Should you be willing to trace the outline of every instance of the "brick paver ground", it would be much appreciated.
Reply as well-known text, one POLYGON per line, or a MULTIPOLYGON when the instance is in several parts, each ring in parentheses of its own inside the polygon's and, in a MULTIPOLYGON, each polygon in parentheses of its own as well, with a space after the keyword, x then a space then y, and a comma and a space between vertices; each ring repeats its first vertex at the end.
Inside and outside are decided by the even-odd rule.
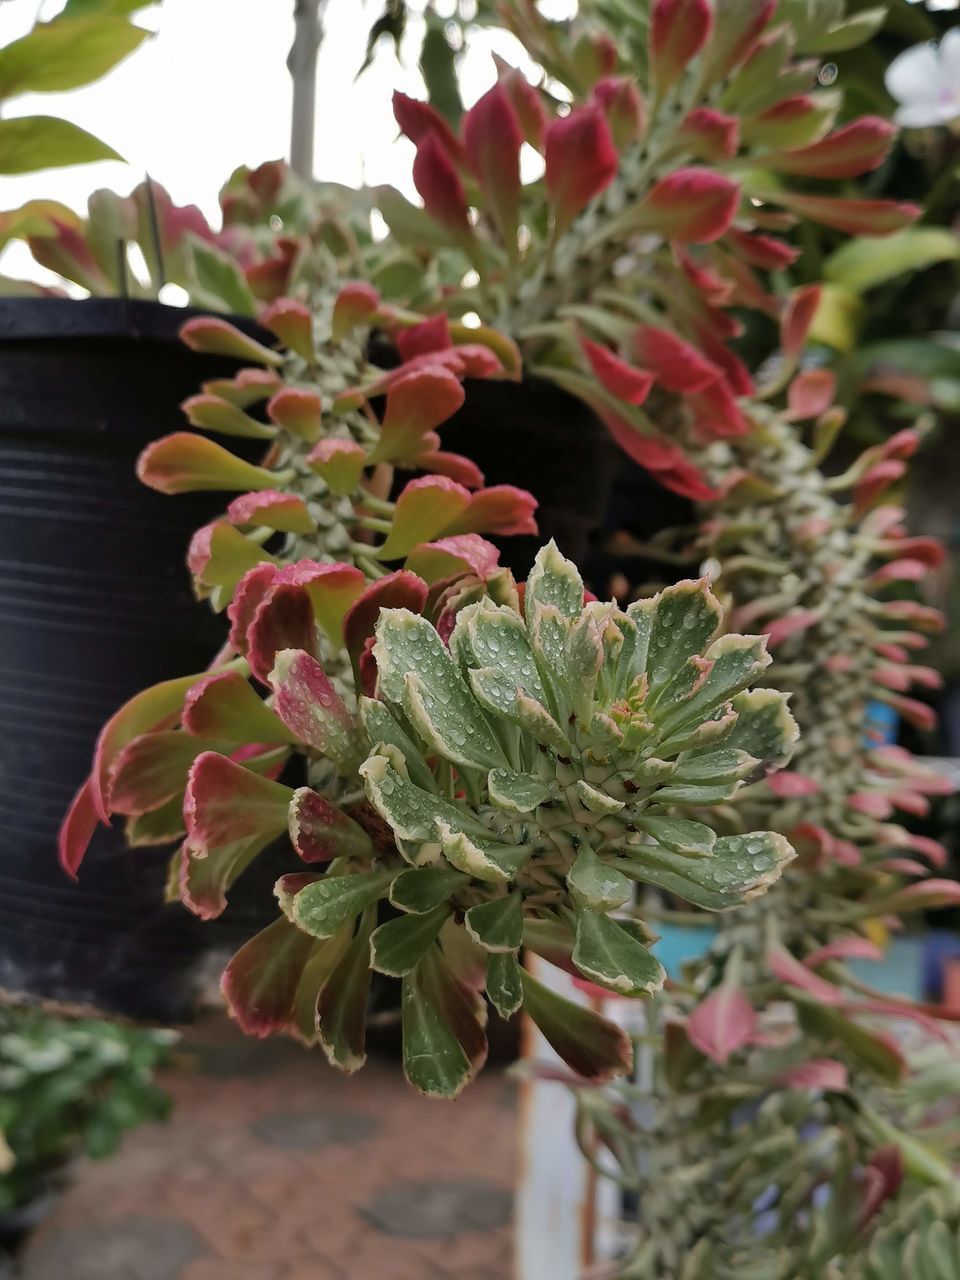
POLYGON ((512 1273, 510 1215, 514 1172, 515 1089, 502 1072, 490 1067, 456 1103, 428 1102, 403 1083, 397 1061, 372 1059, 358 1075, 346 1079, 326 1067, 321 1055, 284 1042, 251 1043, 220 1019, 186 1035, 179 1048, 180 1064, 161 1078, 177 1104, 168 1124, 146 1126, 128 1135, 119 1154, 107 1161, 78 1163, 69 1191, 30 1242, 22 1259, 23 1280, 508 1280, 512 1273))

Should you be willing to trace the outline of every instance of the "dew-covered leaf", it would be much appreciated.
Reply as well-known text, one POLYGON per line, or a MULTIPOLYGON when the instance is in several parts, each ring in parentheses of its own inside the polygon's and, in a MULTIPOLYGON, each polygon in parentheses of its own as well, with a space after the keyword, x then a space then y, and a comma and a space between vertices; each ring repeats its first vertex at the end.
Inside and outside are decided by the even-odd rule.
POLYGON ((632 896, 632 886, 628 878, 614 868, 607 866, 588 845, 584 845, 567 875, 567 884, 578 899, 588 907, 599 910, 611 910, 623 905, 632 896))
POLYGON ((325 876, 301 890, 294 901, 293 912, 295 923, 306 932, 317 938, 329 938, 345 923, 385 895, 395 873, 388 871, 325 876))
POLYGON ((401 872, 391 884, 389 897, 391 904, 399 910, 416 914, 428 913, 447 901, 459 889, 468 883, 468 878, 462 873, 446 865, 411 868, 401 872))
POLYGON ((550 605, 556 608, 563 617, 574 618, 583 608, 583 582, 575 565, 561 555, 552 538, 538 553, 527 579, 525 595, 525 611, 528 627, 532 627, 534 611, 538 605, 550 605))
POLYGON ((414 971, 403 979, 402 1010, 404 1071, 409 1082, 427 1096, 454 1098, 483 1065, 487 1052, 485 1029, 486 1010, 481 999, 455 977, 438 948, 432 947, 414 971))
POLYGON ((380 925, 373 934, 371 940, 371 965, 376 971, 395 977, 403 977, 412 971, 428 948, 432 945, 449 913, 449 909, 444 903, 427 912, 406 914, 380 925))
POLYGON ((628 932, 613 918, 581 906, 577 913, 576 943, 573 954, 573 962, 585 977, 621 995, 628 996, 651 995, 662 987, 665 976, 663 968, 646 946, 628 932))
POLYGON ((487 769, 508 764, 486 718, 438 633, 426 620, 403 609, 383 610, 376 629, 377 639, 374 650, 382 696, 396 706, 412 705, 421 723, 445 742, 449 740, 456 753, 448 758, 487 769), (408 676, 416 674, 417 682, 411 690, 408 676))
POLYGON ((488 775, 488 792, 490 800, 499 807, 518 813, 530 813, 550 797, 550 789, 548 785, 529 775, 519 774, 503 769, 494 769, 488 775))

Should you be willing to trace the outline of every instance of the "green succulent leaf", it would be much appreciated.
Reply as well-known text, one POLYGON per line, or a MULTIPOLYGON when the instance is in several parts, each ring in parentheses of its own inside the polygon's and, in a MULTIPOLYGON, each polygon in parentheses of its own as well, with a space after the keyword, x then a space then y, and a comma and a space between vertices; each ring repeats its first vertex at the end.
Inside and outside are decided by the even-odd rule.
POLYGON ((517 871, 530 856, 532 849, 520 849, 486 839, 478 839, 459 831, 454 831, 443 821, 437 823, 443 852, 449 862, 460 871, 484 882, 503 883, 513 879, 517 871))
POLYGON ((411 781, 428 792, 437 792, 437 782, 419 747, 399 723, 384 702, 363 696, 358 704, 361 723, 375 751, 379 744, 384 744, 397 748, 404 759, 411 781))
POLYGON ((799 735, 799 728, 787 705, 787 695, 775 690, 762 689, 738 693, 730 702, 737 721, 723 739, 725 748, 742 750, 773 767, 778 767, 786 763, 793 754, 799 735))
POLYGON ((551 540, 538 554, 527 579, 524 604, 528 628, 532 628, 537 606, 550 606, 556 609, 562 617, 575 618, 583 607, 584 588, 582 578, 574 565, 560 554, 555 542, 551 540))
POLYGON ((389 702, 402 707, 417 730, 429 745, 457 763, 488 770, 508 763, 484 713, 473 696, 438 633, 426 620, 404 609, 382 610, 377 626, 374 655, 378 665, 381 692, 389 702))
POLYGON ((358 1070, 366 1061, 365 1038, 366 1020, 371 976, 370 961, 370 938, 375 922, 375 912, 369 909, 364 912, 357 931, 330 973, 319 993, 316 1006, 316 1027, 319 1042, 330 1064, 348 1073, 358 1070))
POLYGON ((584 845, 567 876, 567 883, 576 898, 589 908, 604 911, 616 909, 628 901, 632 895, 633 889, 630 880, 619 871, 604 864, 590 847, 584 845))
POLYGON ((492 900, 473 906, 466 912, 464 923, 468 933, 481 947, 490 952, 516 952, 522 944, 523 934, 523 918, 522 893, 514 891, 492 900))
POLYGON ((677 894, 689 902, 709 910, 726 910, 762 893, 779 877, 787 863, 795 856, 793 848, 783 836, 768 832, 756 832, 743 835, 718 838, 709 857, 691 858, 658 846, 638 846, 634 851, 637 860, 620 860, 617 865, 626 875, 677 894))
POLYGON ((520 966, 515 954, 511 952, 493 952, 488 956, 485 989, 492 1004, 502 1018, 509 1020, 519 1009, 523 1002, 523 991, 520 966))
POLYGON ((240 315, 252 316, 256 314, 256 300, 234 256, 205 241, 192 236, 189 242, 189 255, 190 267, 195 283, 194 295, 201 305, 212 306, 218 310, 224 309, 240 315))
POLYGON ((448 865, 436 865, 409 869, 401 872, 392 882, 389 895, 390 903, 399 910, 415 914, 423 914, 431 912, 444 903, 459 889, 468 884, 468 877, 448 865))
POLYGON ((502 769, 490 771, 487 779, 488 793, 492 802, 500 807, 519 814, 530 813, 550 798, 550 789, 548 785, 528 775, 518 774, 502 769))
POLYGON ((636 824, 639 829, 649 835, 660 845, 678 854, 695 857, 707 857, 712 853, 716 840, 716 833, 705 824, 688 819, 654 816, 644 814, 636 819, 636 824))
POLYGON ((723 612, 719 603, 702 581, 685 581, 665 589, 656 599, 656 606, 651 622, 647 655, 647 671, 652 692, 658 690, 682 669, 693 655, 699 655, 716 635, 722 622, 723 612))
POLYGON ((294 899, 293 912, 294 922, 306 932, 318 938, 329 938, 345 923, 385 895, 393 877, 393 872, 370 872, 347 875, 327 875, 301 890, 294 899))
POLYGON ((585 977, 622 995, 629 996, 651 995, 662 988, 666 972, 646 946, 623 928, 617 920, 605 914, 582 907, 577 910, 576 943, 573 954, 573 962, 585 977))
POLYGON ((418 787, 400 773, 385 755, 372 755, 360 768, 368 798, 382 818, 390 825, 398 839, 406 841, 439 843, 439 823, 453 831, 462 831, 482 839, 489 836, 489 832, 477 818, 458 806, 418 787))
POLYGON ((443 904, 426 913, 418 914, 407 914, 378 926, 371 938, 371 965, 377 971, 395 977, 403 977, 413 970, 429 947, 433 944, 443 924, 449 915, 449 908, 443 904))
POLYGON ((427 1096, 454 1098, 476 1073, 485 1061, 487 1050, 485 1031, 486 1010, 478 995, 457 979, 437 947, 429 949, 415 969, 404 978, 401 993, 404 1067, 407 1080, 427 1096))

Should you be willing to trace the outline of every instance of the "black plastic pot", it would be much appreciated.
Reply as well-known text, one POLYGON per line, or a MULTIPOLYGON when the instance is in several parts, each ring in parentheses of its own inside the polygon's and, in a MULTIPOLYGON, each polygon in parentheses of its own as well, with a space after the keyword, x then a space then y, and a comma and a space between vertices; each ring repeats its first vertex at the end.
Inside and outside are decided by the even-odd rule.
POLYGON ((527 379, 521 382, 470 380, 464 407, 440 429, 443 450, 465 454, 482 469, 487 485, 510 483, 529 490, 538 500, 537 521, 540 534, 493 539, 501 549, 501 559, 521 578, 525 578, 538 548, 552 536, 563 553, 582 565, 594 536, 605 520, 620 454, 606 429, 586 405, 543 380, 527 379))
POLYGON ((464 454, 479 465, 488 484, 509 483, 528 489, 538 500, 538 534, 491 539, 500 547, 502 562, 524 579, 541 544, 554 537, 561 551, 579 565, 590 588, 602 598, 608 598, 615 574, 633 587, 672 575, 662 562, 612 553, 606 549, 613 535, 626 531, 642 542, 666 528, 691 522, 693 505, 660 486, 653 477, 620 450, 603 424, 584 403, 542 379, 532 378, 517 382, 470 380, 464 407, 440 429, 443 449, 464 454))
POLYGON ((67 880, 56 863, 56 829, 72 795, 88 770, 93 742, 101 724, 126 698, 150 683, 205 668, 223 641, 223 621, 192 599, 184 557, 190 534, 223 506, 216 495, 165 497, 141 486, 134 473, 135 458, 148 441, 184 425, 178 404, 208 378, 234 373, 236 362, 190 352, 176 336, 188 312, 154 303, 116 300, 0 299, 0 615, 0 987, 144 1018, 172 1020, 187 1012, 193 965, 214 936, 179 907, 161 906, 168 850, 127 851, 120 831, 99 831, 76 886, 67 880))

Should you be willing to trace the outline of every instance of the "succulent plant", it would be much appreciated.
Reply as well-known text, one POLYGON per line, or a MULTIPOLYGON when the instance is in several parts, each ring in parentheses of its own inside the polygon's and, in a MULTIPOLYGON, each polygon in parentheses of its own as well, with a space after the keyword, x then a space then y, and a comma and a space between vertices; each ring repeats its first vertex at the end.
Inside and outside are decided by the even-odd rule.
POLYGON ((722 633, 719 604, 700 582, 681 583, 623 612, 611 604, 584 603, 584 586, 574 566, 548 544, 525 585, 523 613, 511 583, 471 601, 466 593, 441 629, 410 608, 381 607, 375 626, 376 697, 342 697, 311 652, 279 647, 267 680, 274 696, 255 712, 249 687, 236 674, 210 678, 189 695, 186 730, 197 729, 203 703, 217 700, 221 727, 231 706, 253 736, 292 740, 314 760, 327 785, 290 790, 211 750, 199 755, 190 769, 184 806, 187 833, 179 869, 185 900, 208 915, 223 906, 222 892, 267 842, 288 827, 299 858, 328 869, 285 875, 276 888, 285 917, 242 949, 225 974, 225 993, 242 1025, 258 1034, 285 1028, 322 1045, 333 1064, 349 1070, 362 1064, 366 992, 370 969, 401 979, 407 1078, 428 1094, 455 1095, 485 1056, 483 989, 504 1018, 523 1005, 579 1076, 599 1080, 625 1071, 631 1062, 629 1039, 614 1025, 553 995, 519 967, 522 946, 622 995, 643 996, 660 989, 664 975, 643 922, 629 909, 634 883, 652 884, 711 910, 724 910, 765 891, 794 853, 785 838, 764 831, 718 837, 706 820, 751 777, 783 765, 797 734, 782 694, 751 688, 768 662, 761 639, 722 633), (395 914, 378 925, 377 903, 389 903, 395 914), (359 775, 367 802, 353 788, 359 775))

